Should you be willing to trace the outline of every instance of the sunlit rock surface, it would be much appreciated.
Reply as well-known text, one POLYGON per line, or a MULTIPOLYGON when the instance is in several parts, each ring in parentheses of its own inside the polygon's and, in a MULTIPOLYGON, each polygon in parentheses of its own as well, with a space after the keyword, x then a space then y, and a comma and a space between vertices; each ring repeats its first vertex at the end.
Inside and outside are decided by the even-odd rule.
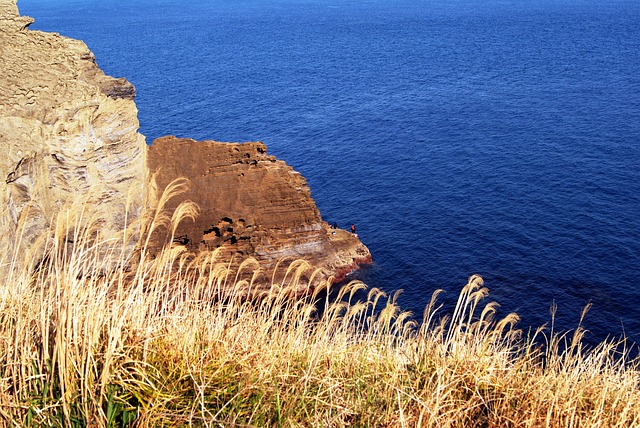
POLYGON ((126 223, 139 215, 144 195, 146 146, 144 137, 138 133, 138 122, 134 87, 124 79, 116 79, 105 75, 97 66, 92 53, 83 42, 58 35, 27 29, 34 19, 20 16, 14 0, 0 0, 0 146, 2 153, 0 157, 0 192, 2 203, 1 222, 3 233, 0 239, 11 248, 17 238, 16 232, 20 224, 20 242, 27 247, 47 228, 54 215, 71 200, 85 200, 86 217, 100 218, 101 230, 105 233, 121 230, 126 223))
MULTIPOLYGON (((303 177, 283 162, 267 155, 264 143, 224 143, 164 137, 147 146, 138 129, 135 89, 128 81, 107 76, 96 65, 94 56, 83 42, 55 34, 28 30, 33 19, 20 16, 14 0, 0 0, 0 148, 0 196, 2 203, 0 213, 0 243, 5 255, 24 254, 48 228, 53 218, 72 201, 79 202, 85 223, 97 220, 104 237, 121 231, 151 207, 149 195, 177 178, 186 177, 190 182, 190 190, 169 202, 171 211, 182 201, 191 200, 200 206, 200 216, 179 224, 174 242, 195 251, 217 249, 237 262, 247 257, 255 257, 267 272, 281 262, 285 265, 292 260, 305 259, 324 278, 333 276, 339 281, 360 264, 371 262, 369 251, 355 236, 343 230, 331 229, 322 219, 303 177), (150 177, 155 173, 157 186, 151 185, 150 177)), ((155 251, 168 241, 157 233, 155 251)))
POLYGON ((169 136, 154 140, 147 157, 150 172, 157 172, 158 187, 162 188, 176 178, 185 177, 191 181, 190 190, 169 203, 173 210, 181 201, 190 200, 200 206, 200 214, 195 221, 185 220, 179 225, 174 239, 194 250, 220 248, 228 255, 234 255, 238 261, 246 256, 256 257, 266 269, 273 268, 278 262, 305 259, 321 271, 324 277, 333 275, 339 280, 359 265, 371 261, 370 253, 355 235, 343 230, 333 229, 323 220, 311 196, 310 190, 305 179, 284 162, 268 155, 266 146, 262 142, 234 143, 181 139, 169 136))

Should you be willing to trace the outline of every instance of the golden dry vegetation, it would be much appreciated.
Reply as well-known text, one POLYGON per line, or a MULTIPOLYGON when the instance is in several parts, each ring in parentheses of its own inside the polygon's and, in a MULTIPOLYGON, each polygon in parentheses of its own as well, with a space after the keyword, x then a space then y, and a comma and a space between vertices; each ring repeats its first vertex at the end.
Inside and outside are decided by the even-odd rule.
POLYGON ((264 289, 253 282, 258 266, 250 259, 237 266, 219 258, 218 252, 191 254, 176 245, 151 258, 145 240, 155 228, 175 225, 181 218, 196 214, 196 208, 187 204, 171 219, 163 215, 163 203, 185 183, 176 183, 155 205, 154 215, 132 226, 119 237, 101 237, 98 219, 87 218, 81 204, 61 211, 47 236, 43 236, 23 262, 0 260, 2 283, 0 290, 0 418, 5 426, 113 427, 192 426, 272 426, 285 427, 348 426, 401 427, 628 427, 640 425, 640 392, 637 360, 630 361, 623 341, 604 342, 592 350, 583 346, 581 327, 570 333, 557 333, 544 328, 525 334, 517 329, 517 315, 495 320, 496 303, 483 303, 488 293, 481 278, 473 275, 462 289, 455 310, 448 316, 440 311, 436 291, 420 322, 397 306, 395 297, 355 282, 338 288, 315 280, 304 261, 290 263, 285 278, 264 289), (304 279, 314 283, 314 293, 292 300, 291 292, 304 279), (130 256, 126 250, 135 238, 140 250, 130 256), (110 260, 119 259, 121 268, 114 269, 110 260))

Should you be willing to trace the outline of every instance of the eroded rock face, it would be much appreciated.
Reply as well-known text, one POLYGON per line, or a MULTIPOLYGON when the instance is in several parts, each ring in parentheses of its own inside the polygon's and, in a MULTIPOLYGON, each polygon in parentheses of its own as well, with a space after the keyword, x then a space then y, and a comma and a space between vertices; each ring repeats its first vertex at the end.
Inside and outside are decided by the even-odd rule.
POLYGON ((84 198, 89 212, 101 218, 103 232, 122 230, 127 214, 129 222, 140 214, 144 195, 146 146, 144 137, 137 132, 139 126, 134 98, 136 90, 128 81, 107 76, 96 65, 94 56, 83 42, 56 34, 27 30, 33 19, 19 16, 15 0, 0 0, 0 151, 0 196, 2 203, 0 220, 3 233, 0 239, 11 249, 18 224, 25 225, 21 240, 28 247, 48 226, 51 219, 66 202, 84 198))
MULTIPOLYGON (((371 257, 368 250, 354 235, 342 230, 333 230, 322 220, 304 178, 284 163, 267 154, 263 143, 231 143, 205 142, 169 137, 158 139, 149 149, 139 132, 134 87, 127 81, 106 76, 97 66, 93 55, 84 43, 55 34, 27 30, 33 19, 19 16, 15 0, 0 0, 0 227, 0 254, 24 253, 50 225, 50 221, 67 203, 81 201, 85 219, 99 218, 102 233, 118 232, 142 214, 151 188, 148 172, 157 172, 157 188, 163 188, 176 178, 187 177, 191 183, 189 192, 172 200, 169 208, 174 209, 181 200, 193 200, 202 211, 195 221, 183 221, 176 232, 176 240, 195 251, 220 248, 222 252, 238 261, 250 256, 259 260, 267 272, 279 263, 305 258, 326 277, 334 275, 338 281, 361 263, 368 263, 371 257)), ((159 233, 155 242, 166 242, 159 233)))
POLYGON ((190 200, 199 205, 201 213, 195 221, 184 220, 176 230, 176 240, 193 250, 222 248, 227 254, 234 254, 238 260, 245 256, 255 256, 267 270, 272 268, 281 260, 306 259, 326 276, 335 275, 338 281, 361 263, 368 263, 372 260, 368 249, 352 234, 343 230, 332 229, 324 222, 312 198, 306 180, 284 162, 268 155, 266 146, 258 141, 241 144, 163 137, 154 141, 148 152, 148 166, 151 173, 157 172, 158 187, 163 188, 174 179, 184 176, 191 181, 190 190, 170 202, 173 210, 181 201, 190 200))

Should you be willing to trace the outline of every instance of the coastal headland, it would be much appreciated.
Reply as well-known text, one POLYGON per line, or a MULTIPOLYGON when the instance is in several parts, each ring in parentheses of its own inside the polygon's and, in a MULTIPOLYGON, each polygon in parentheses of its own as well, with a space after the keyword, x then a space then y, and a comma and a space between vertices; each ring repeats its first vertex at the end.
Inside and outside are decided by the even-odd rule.
MULTIPOLYGON (((555 303, 550 324, 521 330, 517 313, 502 315, 496 302, 483 303, 489 292, 480 275, 470 275, 450 312, 436 289, 421 313, 403 310, 397 296, 358 281, 335 284, 371 256, 355 234, 329 226, 321 217, 305 179, 282 161, 270 156, 262 142, 224 143, 166 136, 148 146, 139 131, 134 88, 128 81, 104 75, 86 44, 54 34, 28 30, 33 20, 19 15, 15 0, 0 0, 0 175, 0 279, 0 427, 420 427, 471 428, 500 427, 640 427, 640 363, 635 342, 614 336, 595 346, 584 344, 589 332, 581 321, 573 331, 558 330, 555 303), (295 259, 282 279, 267 272, 295 259), (240 276, 259 264, 258 275, 240 276), (267 284, 254 279, 267 274, 267 284), (313 272, 303 279, 302 267, 313 272)), ((533 291, 514 293, 523 305, 531 305, 533 291)), ((423 293, 430 292, 429 277, 414 285, 423 293)), ((73 20, 85 17, 74 9, 73 20)), ((393 259, 404 269, 407 260, 393 259)), ((162 8, 165 1, 145 5, 162 8)), ((363 15, 360 5, 350 13, 363 15)))
POLYGON ((174 180, 184 178, 189 182, 186 190, 165 205, 171 215, 180 203, 188 200, 198 205, 200 214, 194 219, 181 221, 170 243, 157 231, 154 243, 182 245, 194 252, 219 248, 222 254, 239 262, 246 257, 256 258, 269 278, 272 270, 294 260, 306 260, 319 277, 341 280, 360 265, 371 262, 371 254, 355 235, 340 229, 334 229, 322 220, 305 179, 284 162, 268 155, 266 145, 260 142, 238 143, 202 142, 169 136, 157 139, 149 147, 139 129, 134 86, 125 79, 107 76, 98 66, 94 55, 83 42, 52 33, 28 30, 33 18, 20 16, 15 0, 0 0, 0 137, 5 155, 0 161, 1 187, 3 206, 0 222, 2 247, 18 256, 39 238, 63 207, 80 200, 87 220, 99 218, 101 233, 118 232, 148 213, 150 192, 161 191, 174 180))

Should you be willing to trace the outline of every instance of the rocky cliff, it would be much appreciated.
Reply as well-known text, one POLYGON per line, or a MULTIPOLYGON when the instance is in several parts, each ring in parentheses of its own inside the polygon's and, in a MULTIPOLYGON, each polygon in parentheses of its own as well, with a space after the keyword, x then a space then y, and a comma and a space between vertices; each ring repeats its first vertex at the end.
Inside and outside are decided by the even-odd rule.
POLYGON ((148 154, 148 165, 151 172, 157 172, 158 187, 162 188, 176 178, 187 177, 191 182, 190 190, 170 202, 172 211, 181 201, 190 200, 200 206, 200 214, 195 221, 183 220, 176 232, 176 239, 193 250, 220 248, 237 259, 247 256, 255 257, 268 272, 280 261, 307 260, 325 276, 334 275, 339 281, 359 264, 371 262, 371 256, 366 247, 352 234, 340 229, 332 229, 324 222, 312 198, 306 180, 284 162, 268 155, 266 146, 261 142, 229 143, 164 137, 153 141, 148 154))
POLYGON ((105 75, 97 66, 93 55, 84 43, 55 34, 27 30, 33 19, 19 15, 15 0, 0 0, 0 146, 3 154, 0 158, 0 194, 2 205, 0 220, 3 233, 1 238, 11 249, 19 225, 23 227, 20 241, 27 247, 45 230, 56 213, 69 201, 81 199, 87 209, 86 217, 100 217, 103 232, 123 230, 126 215, 134 219, 142 207, 144 191, 146 146, 144 137, 139 132, 134 87, 124 79, 116 79, 105 75))
MULTIPOLYGON (((339 279, 362 263, 370 262, 369 251, 355 236, 345 231, 332 229, 321 219, 304 178, 284 163, 267 154, 263 143, 223 143, 166 137, 156 140, 149 149, 139 132, 134 87, 127 81, 106 76, 97 66, 93 55, 84 43, 55 34, 27 30, 33 19, 19 15, 15 0, 0 0, 0 146, 4 155, 0 158, 0 228, 0 243, 6 253, 13 249, 26 250, 50 225, 50 221, 66 204, 81 201, 86 218, 99 218, 102 232, 118 232, 142 214, 151 187, 148 177, 155 172, 160 189, 177 177, 186 177, 192 183, 187 193, 171 200, 170 210, 184 200, 192 200, 200 206, 201 213, 195 221, 183 221, 177 231, 177 241, 195 251, 217 249, 237 260, 249 256, 257 258, 268 272, 280 261, 306 259, 325 276, 334 275, 339 279)), ((161 236, 153 242, 164 242, 161 236)))

